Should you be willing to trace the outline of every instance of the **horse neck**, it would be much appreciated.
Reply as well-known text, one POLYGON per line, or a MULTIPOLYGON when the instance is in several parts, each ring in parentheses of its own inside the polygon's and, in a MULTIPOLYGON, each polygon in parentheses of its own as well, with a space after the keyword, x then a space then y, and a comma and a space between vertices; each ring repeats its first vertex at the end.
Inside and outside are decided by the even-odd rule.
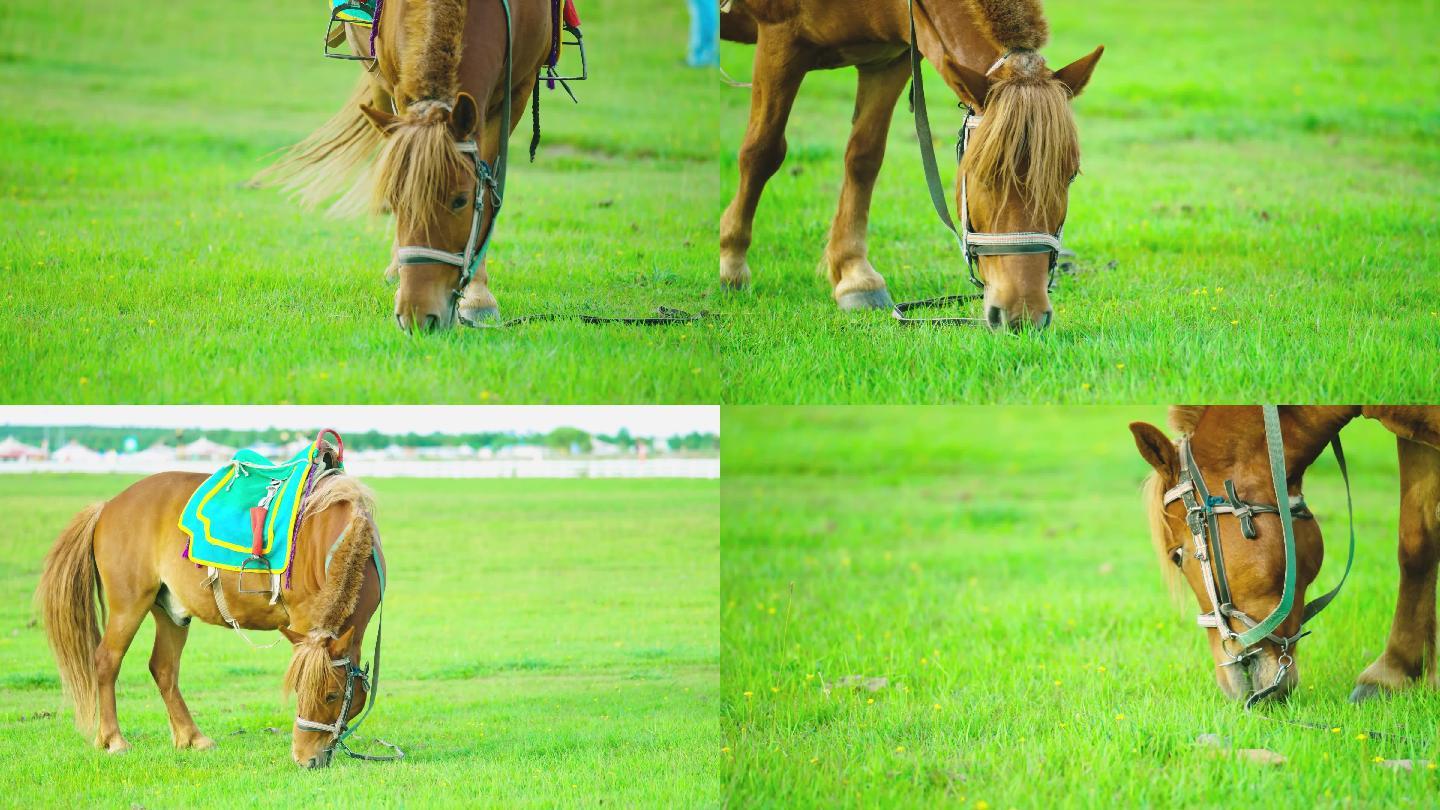
POLYGON ((917 1, 915 7, 917 34, 923 56, 938 70, 942 70, 945 63, 944 54, 949 54, 953 59, 978 72, 984 73, 1001 53, 1001 47, 986 38, 965 4, 933 0, 924 6, 917 1), (937 44, 941 51, 932 53, 937 44), (924 36, 927 28, 930 36, 924 36))
MULTIPOLYGON (((1256 406, 1215 406, 1208 408, 1197 424, 1191 440, 1196 462, 1208 479, 1224 471, 1247 470, 1251 478, 1270 480, 1267 446, 1261 409, 1256 406)), ((1357 406, 1298 406, 1284 408, 1279 412, 1283 439, 1286 476, 1292 494, 1298 493, 1305 472, 1346 424, 1361 413, 1357 406)), ((1241 479, 1238 472, 1226 476, 1241 479)))

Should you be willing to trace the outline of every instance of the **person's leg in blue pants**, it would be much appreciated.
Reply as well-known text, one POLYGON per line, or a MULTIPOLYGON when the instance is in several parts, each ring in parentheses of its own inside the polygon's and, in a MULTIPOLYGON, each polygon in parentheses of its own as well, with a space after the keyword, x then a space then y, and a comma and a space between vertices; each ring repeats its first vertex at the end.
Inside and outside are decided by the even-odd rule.
POLYGON ((691 22, 687 64, 696 67, 705 67, 718 65, 719 0, 688 0, 691 22))

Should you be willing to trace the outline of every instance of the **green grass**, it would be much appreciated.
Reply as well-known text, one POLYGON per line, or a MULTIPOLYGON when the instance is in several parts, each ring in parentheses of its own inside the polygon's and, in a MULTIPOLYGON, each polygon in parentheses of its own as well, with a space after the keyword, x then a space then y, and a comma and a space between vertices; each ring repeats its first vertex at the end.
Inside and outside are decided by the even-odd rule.
MULTIPOLYGON (((1041 337, 994 335, 979 329, 900 329, 885 315, 836 312, 819 263, 837 200, 854 96, 854 70, 814 73, 805 80, 789 128, 789 157, 761 202, 750 259, 754 286, 731 306, 722 385, 726 403, 1013 402, 1142 403, 1175 400, 1423 401, 1434 394, 1433 371, 1412 358, 1436 348, 1440 322, 1433 243, 1437 237, 1440 112, 1432 101, 1440 91, 1439 17, 1434 1, 1374 4, 1286 0, 1276 3, 1130 3, 1046 3, 1052 31, 1047 57, 1057 67, 1103 43, 1108 47, 1091 83, 1076 103, 1084 172, 1072 188, 1066 238, 1086 272, 1059 281, 1056 327, 1041 337)), ((909 112, 898 105, 871 217, 870 256, 898 301, 971 290, 952 238, 937 221, 927 198, 909 112)), ((953 184, 953 135, 962 120, 949 92, 927 65, 932 122, 946 185, 953 184)), ((723 118, 722 195, 727 202, 736 184, 736 157, 748 110, 747 90, 726 90, 723 118)), ((753 47, 727 44, 721 55, 730 74, 750 77, 753 47)))
MULTIPOLYGON (((1393 772, 1373 758, 1440 760, 1435 738, 1436 693, 1422 689, 1355 707, 1346 702, 1354 678, 1382 649, 1395 599, 1398 486, 1393 437, 1374 422, 1357 422, 1344 431, 1355 490, 1359 544, 1352 579, 1298 649, 1301 685, 1288 704, 1247 714, 1217 690, 1204 634, 1194 625, 1195 601, 1187 592, 1180 612, 1170 603, 1150 549, 1139 485, 1147 471, 1125 426, 1133 418, 1164 424, 1161 408, 727 409, 722 506, 722 696, 725 778, 730 804, 747 807, 1069 807, 1216 807, 1255 802, 1294 806, 1432 806, 1440 771, 1393 772), (1201 734, 1222 734, 1237 748, 1267 748, 1290 759, 1280 768, 1216 757, 1194 743, 1201 734), (878 692, 842 688, 826 696, 820 684, 853 675, 889 679, 878 692), (1357 739, 1371 729, 1415 739, 1357 739), (1284 726, 1278 719, 1314 723, 1340 732, 1284 726)), ((1344 537, 1344 493, 1333 461, 1326 455, 1307 477, 1307 498, 1333 544, 1317 586, 1328 587, 1338 575, 1335 547, 1344 537)))
POLYGON ((338 758, 323 772, 301 772, 288 759, 293 708, 279 693, 289 645, 256 653, 226 629, 194 624, 182 665, 182 687, 199 726, 220 743, 214 752, 173 751, 162 704, 146 669, 153 624, 142 626, 119 678, 120 723, 133 749, 119 758, 96 751, 76 732, 61 701, 56 672, 28 606, 44 552, 71 515, 86 503, 112 496, 132 479, 94 476, 0 476, 0 507, 9 517, 0 544, 0 742, 5 806, 228 807, 238 800, 305 805, 347 796, 365 806, 708 806, 717 803, 718 485, 712 482, 370 480, 379 497, 378 518, 390 567, 380 699, 358 736, 377 736, 404 747, 404 761, 379 764, 338 758))
MULTIPOLYGON (((381 281, 391 242, 388 221, 337 220, 303 210, 274 191, 242 188, 272 152, 305 136, 344 102, 360 67, 320 57, 325 8, 321 3, 265 2, 247 6, 238 22, 231 9, 198 3, 141 3, 95 16, 40 0, 19 0, 0 11, 0 300, 1 399, 12 402, 715 402, 719 396, 719 323, 653 328, 557 323, 406 339, 394 326, 392 290, 381 281)), ((505 211, 492 253, 492 286, 506 315, 554 311, 641 315, 662 304, 694 311, 714 307, 713 237, 704 214, 718 195, 716 114, 720 86, 712 74, 684 69, 684 6, 655 0, 589 0, 582 4, 593 79, 577 86, 578 107, 557 91, 543 93, 543 142, 537 163, 527 164, 528 115, 517 130, 505 211)))

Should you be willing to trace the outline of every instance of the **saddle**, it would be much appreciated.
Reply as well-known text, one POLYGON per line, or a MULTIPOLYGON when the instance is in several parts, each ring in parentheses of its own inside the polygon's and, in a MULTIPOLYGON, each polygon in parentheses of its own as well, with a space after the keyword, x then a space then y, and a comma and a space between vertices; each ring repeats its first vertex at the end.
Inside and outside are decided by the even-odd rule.
POLYGON ((281 576, 287 572, 294 553, 294 536, 304 503, 315 482, 330 470, 343 471, 343 441, 336 432, 326 429, 294 457, 278 464, 251 450, 242 449, 200 485, 187 502, 178 525, 190 539, 181 556, 209 569, 213 579, 219 569, 239 572, 240 593, 271 593, 273 602, 279 597, 281 576), (269 577, 268 588, 246 588, 247 574, 269 577), (327 433, 336 438, 335 446, 323 439, 327 433))

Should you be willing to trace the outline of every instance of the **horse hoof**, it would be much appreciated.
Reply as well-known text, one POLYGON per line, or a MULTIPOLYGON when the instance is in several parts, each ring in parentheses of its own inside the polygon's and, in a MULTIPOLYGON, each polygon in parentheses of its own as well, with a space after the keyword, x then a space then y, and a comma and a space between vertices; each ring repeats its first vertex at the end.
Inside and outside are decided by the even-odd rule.
POLYGON ((187 747, 196 750, 203 751, 216 749, 217 745, 213 739, 201 735, 190 741, 187 747))
POLYGON ((847 293, 840 296, 837 300, 838 307, 843 311, 880 309, 887 310, 893 308, 894 303, 886 287, 874 290, 866 290, 847 293))
POLYGON ((498 323, 501 319, 498 307, 492 306, 472 309, 460 309, 459 318, 463 324, 469 326, 490 325, 498 323))
POLYGON ((106 753, 114 755, 125 754, 130 750, 130 746, 122 740, 109 743, 106 747, 106 753))
POLYGON ((720 262, 720 280, 723 288, 734 290, 745 290, 750 284, 751 272, 744 258, 726 257, 722 256, 720 262))
POLYGON ((1361 683, 1356 685, 1349 697, 1349 701, 1356 704, 1361 703, 1374 697, 1381 692, 1381 687, 1375 684, 1367 683, 1361 683))

